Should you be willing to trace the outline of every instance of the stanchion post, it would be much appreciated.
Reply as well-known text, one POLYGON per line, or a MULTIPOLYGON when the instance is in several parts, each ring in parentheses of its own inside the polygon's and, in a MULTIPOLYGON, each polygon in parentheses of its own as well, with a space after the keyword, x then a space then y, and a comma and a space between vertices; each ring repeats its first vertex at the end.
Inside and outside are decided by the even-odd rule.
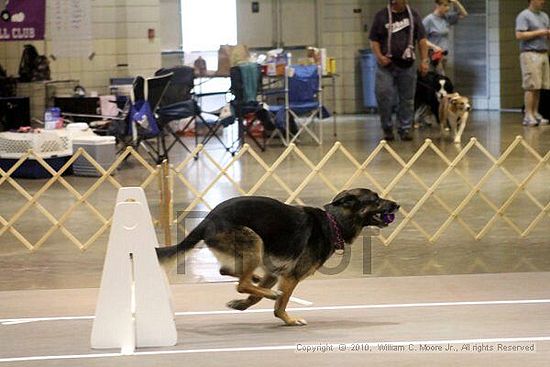
POLYGON ((91 346, 95 349, 105 349, 120 348, 122 354, 132 354, 138 347, 157 347, 172 346, 177 343, 177 332, 175 324, 170 288, 165 274, 158 262, 155 249, 158 242, 144 191, 141 187, 123 187, 118 193, 102 276, 91 336, 91 346))
POLYGON ((164 245, 169 247, 172 243, 171 238, 171 199, 170 170, 169 164, 166 159, 161 162, 160 168, 159 180, 160 192, 160 222, 163 233, 164 239, 164 245))

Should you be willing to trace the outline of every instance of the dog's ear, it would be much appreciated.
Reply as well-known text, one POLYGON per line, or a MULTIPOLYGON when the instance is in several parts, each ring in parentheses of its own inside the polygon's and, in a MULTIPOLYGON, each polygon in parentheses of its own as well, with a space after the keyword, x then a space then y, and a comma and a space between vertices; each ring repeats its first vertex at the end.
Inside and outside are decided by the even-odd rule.
POLYGON ((463 98, 459 95, 455 95, 450 101, 451 104, 456 107, 461 103, 462 99, 463 98))
POLYGON ((336 196, 330 204, 330 205, 339 206, 347 208, 351 208, 355 206, 358 202, 357 195, 353 194, 348 191, 343 191, 336 196))
POLYGON ((448 77, 445 77, 445 85, 444 87, 448 94, 449 93, 453 93, 454 91, 454 87, 451 81, 448 77))

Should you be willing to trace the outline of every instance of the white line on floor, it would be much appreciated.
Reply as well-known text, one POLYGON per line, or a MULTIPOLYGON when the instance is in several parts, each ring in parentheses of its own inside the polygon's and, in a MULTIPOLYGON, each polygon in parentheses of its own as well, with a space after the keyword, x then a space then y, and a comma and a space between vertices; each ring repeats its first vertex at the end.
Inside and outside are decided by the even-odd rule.
MULTIPOLYGON (((481 306, 516 305, 550 304, 550 299, 530 299, 525 300, 505 300, 483 301, 444 302, 418 303, 392 304, 364 305, 317 306, 315 307, 304 307, 288 308, 287 311, 332 311, 368 309, 410 308, 439 307, 481 306)), ((0 319, 0 325, 4 326, 43 321, 89 320, 94 318, 94 316, 65 316, 61 317, 18 318, 4 319, 0 319)), ((174 316, 181 317, 187 316, 218 315, 248 314, 257 313, 270 313, 274 311, 271 307, 267 309, 252 309, 244 311, 233 310, 176 312, 174 316)))
POLYGON ((305 306, 312 306, 313 304, 314 303, 297 297, 291 296, 289 299, 290 302, 292 302, 305 306))
MULTIPOLYGON (((361 344, 373 347, 377 346, 381 344, 398 346, 419 345, 437 345, 460 344, 499 343, 529 343, 550 341, 550 336, 534 336, 529 337, 492 338, 466 339, 428 340, 395 341, 359 342, 333 343, 333 345, 345 345, 348 349, 355 345, 361 344)), ((167 350, 157 351, 135 352, 131 356, 156 356, 186 354, 217 353, 251 352, 266 351, 289 350, 297 351, 297 344, 292 345, 255 346, 249 347, 217 348, 182 350, 167 350)), ((129 355, 125 355, 118 353, 94 353, 89 354, 59 355, 0 358, 0 363, 41 361, 54 360, 87 359, 100 358, 128 357, 129 355)))
MULTIPOLYGON (((536 300, 517 300, 483 301, 446 302, 420 303, 392 304, 364 305, 352 305, 330 306, 303 307, 287 308, 288 311, 320 311, 347 310, 370 309, 403 308, 441 307, 472 306, 503 305, 543 304, 550 304, 550 299, 540 299, 536 300)), ((176 316, 216 315, 231 314, 238 314, 243 313, 243 311, 231 310, 223 310, 219 311, 199 311, 175 312, 176 316)), ((252 309, 244 312, 248 313, 268 313, 273 312, 273 309, 252 309)))

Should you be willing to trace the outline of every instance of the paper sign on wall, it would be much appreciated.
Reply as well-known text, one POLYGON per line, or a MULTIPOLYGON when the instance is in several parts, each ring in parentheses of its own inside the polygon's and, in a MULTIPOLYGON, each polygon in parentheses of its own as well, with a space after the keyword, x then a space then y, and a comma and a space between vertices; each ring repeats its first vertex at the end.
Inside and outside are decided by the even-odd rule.
POLYGON ((91 0, 48 0, 48 38, 51 42, 52 46, 52 53, 57 57, 89 57, 93 50, 92 41, 91 10, 91 0))

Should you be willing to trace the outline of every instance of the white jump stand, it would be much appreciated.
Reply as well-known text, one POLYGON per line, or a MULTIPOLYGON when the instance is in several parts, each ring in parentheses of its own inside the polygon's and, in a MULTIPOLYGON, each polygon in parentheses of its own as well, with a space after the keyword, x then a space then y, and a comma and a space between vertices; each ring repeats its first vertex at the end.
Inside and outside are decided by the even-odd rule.
POLYGON ((138 187, 128 187, 119 189, 108 245, 91 337, 91 347, 95 349, 112 348, 120 348, 123 354, 132 354, 136 347, 152 347, 173 346, 178 341, 171 302, 171 295, 166 276, 158 262, 155 249, 158 244, 146 198, 143 189, 138 187))

